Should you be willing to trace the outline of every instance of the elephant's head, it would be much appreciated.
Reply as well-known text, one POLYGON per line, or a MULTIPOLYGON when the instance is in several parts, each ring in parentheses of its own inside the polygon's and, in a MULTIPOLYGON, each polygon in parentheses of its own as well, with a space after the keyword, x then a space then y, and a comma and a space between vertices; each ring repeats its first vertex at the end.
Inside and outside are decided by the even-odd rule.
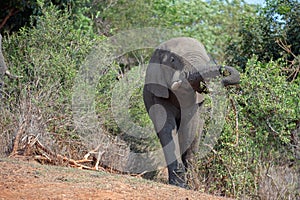
MULTIPOLYGON (((209 57, 203 45, 195 39, 186 37, 181 37, 177 38, 174 38, 163 43, 157 47, 150 61, 150 63, 147 69, 146 84, 147 90, 148 90, 158 97, 169 98, 169 89, 175 91, 181 88, 187 88, 187 84, 191 86, 196 91, 199 86, 201 81, 205 82, 212 78, 222 75, 222 67, 211 66, 209 57)), ((237 84, 239 81, 239 75, 238 71, 231 67, 224 67, 230 74, 222 80, 223 85, 237 84)))

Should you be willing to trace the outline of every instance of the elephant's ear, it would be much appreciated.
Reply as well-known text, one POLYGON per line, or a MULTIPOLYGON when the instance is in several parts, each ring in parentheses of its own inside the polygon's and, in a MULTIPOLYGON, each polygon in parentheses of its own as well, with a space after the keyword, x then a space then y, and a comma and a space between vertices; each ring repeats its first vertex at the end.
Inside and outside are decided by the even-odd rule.
POLYGON ((146 72, 146 76, 145 83, 147 90, 154 94, 155 96, 164 98, 168 98, 169 96, 168 86, 166 81, 166 77, 164 75, 165 71, 164 73, 163 65, 161 65, 157 63, 153 63, 149 62, 151 63, 149 64, 146 72))

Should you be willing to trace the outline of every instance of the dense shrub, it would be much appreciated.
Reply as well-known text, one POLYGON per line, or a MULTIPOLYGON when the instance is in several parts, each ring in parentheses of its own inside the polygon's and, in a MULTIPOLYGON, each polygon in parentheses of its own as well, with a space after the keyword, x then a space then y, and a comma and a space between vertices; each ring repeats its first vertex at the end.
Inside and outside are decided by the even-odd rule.
MULTIPOLYGON (((160 27, 169 28, 180 35, 194 37, 203 43, 207 49, 217 60, 222 61, 224 60, 224 52, 226 48, 226 41, 230 38, 236 38, 237 36, 240 22, 239 20, 244 16, 251 16, 255 15, 255 6, 247 4, 240 0, 232 1, 233 2, 226 1, 212 0, 208 2, 195 0, 186 1, 148 0, 126 1, 127 0, 115 1, 100 1, 101 3, 94 6, 98 9, 97 25, 102 29, 105 27, 109 27, 116 31, 147 27, 160 27)), ((103 30, 99 30, 101 33, 103 30)))
POLYGON ((299 168, 299 140, 293 141, 300 135, 296 131, 300 116, 299 103, 299 85, 294 82, 288 82, 282 74, 284 66, 281 62, 270 61, 269 63, 264 63, 257 61, 257 58, 252 58, 247 64, 245 73, 242 74, 240 88, 232 91, 229 97, 231 100, 231 104, 224 129, 217 146, 215 146, 214 151, 203 159, 198 162, 200 179, 205 183, 203 187, 209 192, 225 195, 232 195, 242 198, 252 198, 256 196, 260 196, 268 199, 270 198, 295 199, 300 196, 297 190, 299 179, 297 175, 299 168), (285 179, 290 176, 294 177, 288 183, 285 179), (276 171, 278 166, 286 171, 276 171), (280 181, 286 183, 286 185, 279 184, 280 181), (272 171, 272 175, 268 174, 268 170, 272 171), (277 190, 275 189, 274 184, 278 185, 277 190), (263 189, 267 193, 261 192, 263 189), (281 194, 279 191, 285 191, 281 194))
POLYGON ((291 61, 295 58, 284 48, 279 44, 283 43, 295 55, 299 55, 300 51, 299 45, 300 15, 299 16, 300 8, 299 10, 300 5, 299 1, 293 0, 286 0, 282 1, 278 0, 267 0, 265 8, 260 8, 258 14, 255 16, 244 16, 241 20, 240 26, 238 30, 239 39, 235 37, 231 38, 225 54, 226 63, 233 65, 237 65, 244 68, 247 62, 253 55, 257 56, 259 61, 268 62, 272 60, 276 60, 280 58, 285 57, 291 61))
MULTIPOLYGON (((45 134, 52 138, 67 139, 65 136, 71 136, 74 128, 71 121, 71 95, 74 78, 82 62, 91 49, 95 35, 87 29, 78 29, 75 22, 70 19, 70 12, 58 10, 54 5, 44 6, 42 2, 40 4, 43 15, 34 17, 32 21, 35 21, 35 26, 31 28, 25 27, 18 32, 10 36, 6 36, 3 45, 8 64, 11 72, 21 77, 15 80, 5 80, 6 85, 4 86, 5 96, 1 101, 3 113, 7 113, 0 122, 4 130, 3 135, 10 135, 9 140, 13 137, 14 133, 18 132, 22 123, 26 123, 26 128, 22 128, 26 134, 45 134), (7 126, 8 121, 15 126, 7 126)), ((48 140, 49 144, 56 142, 48 140)), ((43 140, 47 141, 46 136, 43 140)))
POLYGON ((32 19, 32 15, 37 16, 44 14, 40 5, 41 3, 46 6, 55 5, 57 9, 62 10, 67 10, 70 12, 69 19, 72 19, 76 25, 77 28, 92 29, 92 21, 90 20, 91 16, 89 5, 91 4, 91 0, 52 0, 48 1, 40 0, 2 0, 0 7, 0 33, 8 32, 10 33, 19 31, 19 29, 25 26, 29 27, 32 25, 32 21, 35 25, 35 19, 32 19))

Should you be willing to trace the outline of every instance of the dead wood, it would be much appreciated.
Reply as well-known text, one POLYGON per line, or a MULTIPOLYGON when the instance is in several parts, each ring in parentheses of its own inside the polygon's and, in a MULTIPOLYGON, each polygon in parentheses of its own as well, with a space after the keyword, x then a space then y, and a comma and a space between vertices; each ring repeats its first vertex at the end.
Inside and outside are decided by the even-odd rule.
POLYGON ((23 123, 20 127, 17 133, 17 135, 14 143, 14 147, 10 157, 14 157, 19 155, 19 152, 23 152, 24 156, 28 156, 34 152, 37 155, 34 155, 34 159, 42 163, 47 163, 55 165, 61 161, 68 164, 69 166, 81 169, 94 170, 98 171, 101 170, 101 171, 106 170, 102 167, 99 167, 99 160, 94 167, 91 167, 87 165, 81 164, 84 163, 93 163, 94 161, 93 159, 89 159, 89 157, 94 150, 90 151, 89 153, 85 155, 83 159, 79 160, 75 160, 59 154, 55 153, 49 149, 40 142, 38 138, 40 136, 28 135, 24 137, 27 141, 23 147, 20 147, 19 144, 20 138, 23 132, 26 125, 26 123, 23 123), (22 149, 25 151, 20 151, 20 149, 22 149))

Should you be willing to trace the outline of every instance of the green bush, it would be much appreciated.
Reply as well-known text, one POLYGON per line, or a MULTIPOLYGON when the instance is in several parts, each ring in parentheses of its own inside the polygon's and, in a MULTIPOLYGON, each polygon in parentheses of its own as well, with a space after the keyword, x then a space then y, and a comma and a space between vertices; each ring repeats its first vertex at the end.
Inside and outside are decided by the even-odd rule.
MULTIPOLYGON (((231 105, 222 134, 217 145, 215 146, 214 151, 198 162, 200 179, 204 181, 206 190, 208 192, 242 198, 252 198, 256 196, 262 196, 267 195, 259 193, 261 183, 267 178, 266 174, 261 175, 261 169, 275 166, 284 168, 288 168, 287 172, 291 170, 297 171, 299 164, 297 154, 299 154, 299 147, 295 147, 293 139, 293 133, 296 129, 297 123, 300 117, 299 94, 299 85, 295 82, 288 82, 282 71, 285 67, 284 63, 271 61, 268 63, 257 62, 257 58, 252 58, 247 64, 245 73, 242 72, 240 88, 232 90, 229 97, 231 100, 231 105)), ((297 177, 293 177, 293 187, 286 185, 281 187, 290 197, 297 198, 297 177)), ((283 171, 280 177, 273 177, 274 179, 283 180, 289 176, 283 171)), ((274 183, 270 183, 267 187, 271 188, 274 183)), ((285 195, 284 200, 289 198, 285 195)), ((273 190, 273 195, 277 192, 273 190)))
MULTIPOLYGON (((80 65, 88 54, 95 40, 100 40, 103 38, 97 38, 91 31, 84 29, 78 29, 77 23, 70 19, 71 14, 66 10, 60 10, 51 4, 46 6, 40 1, 42 15, 33 17, 32 22, 32 27, 24 27, 18 32, 4 38, 3 46, 7 62, 11 72, 21 77, 13 81, 5 79, 4 98, 2 101, 4 105, 2 109, 7 108, 6 112, 13 116, 15 127, 18 127, 22 122, 26 122, 25 135, 32 134, 45 134, 52 138, 68 140, 66 136, 72 136, 74 133, 74 128, 72 124, 71 102, 73 82, 80 65)), ((11 138, 15 130, 12 127, 3 127, 11 138)), ((45 140, 49 143, 53 142, 46 139, 45 140)))
POLYGON ((253 55, 257 56, 259 61, 267 62, 285 57, 289 60, 294 60, 294 57, 290 54, 291 52, 295 55, 299 55, 300 51, 299 40, 300 36, 299 32, 300 28, 299 22, 300 20, 299 9, 300 5, 299 1, 293 0, 266 0, 266 7, 260 7, 258 10, 257 15, 248 16, 244 16, 240 20, 240 25, 238 29, 238 37, 234 37, 230 39, 229 43, 226 47, 225 55, 226 62, 231 65, 237 65, 244 68, 247 62, 253 55), (288 47, 288 51, 286 47, 288 47))
POLYGON ((103 24, 109 23, 109 27, 115 31, 128 30, 136 28, 151 27, 159 27, 168 28, 176 32, 181 36, 187 36, 196 38, 204 44, 207 49, 217 60, 222 61, 224 60, 224 52, 226 48, 226 41, 232 37, 235 42, 238 35, 238 30, 241 18, 245 16, 251 16, 255 15, 255 6, 243 3, 241 0, 236 0, 231 2, 227 1, 221 1, 217 0, 205 1, 192 0, 188 1, 148 0, 142 0, 130 1, 122 0, 120 1, 115 1, 114 3, 102 1, 102 3, 95 6, 99 11, 98 13, 99 27, 103 29, 103 24))

